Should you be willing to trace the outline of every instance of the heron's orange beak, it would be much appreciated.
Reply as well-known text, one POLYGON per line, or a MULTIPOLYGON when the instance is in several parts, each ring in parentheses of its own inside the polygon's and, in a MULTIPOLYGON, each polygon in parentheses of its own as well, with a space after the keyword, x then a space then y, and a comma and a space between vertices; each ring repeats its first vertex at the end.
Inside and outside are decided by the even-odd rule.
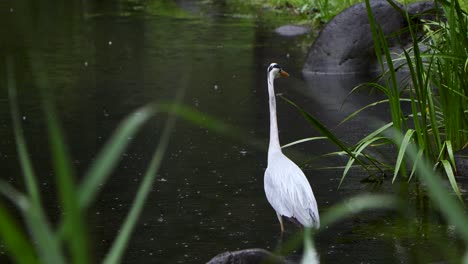
POLYGON ((289 75, 287 72, 281 69, 279 72, 280 76, 283 77, 288 77, 289 75))

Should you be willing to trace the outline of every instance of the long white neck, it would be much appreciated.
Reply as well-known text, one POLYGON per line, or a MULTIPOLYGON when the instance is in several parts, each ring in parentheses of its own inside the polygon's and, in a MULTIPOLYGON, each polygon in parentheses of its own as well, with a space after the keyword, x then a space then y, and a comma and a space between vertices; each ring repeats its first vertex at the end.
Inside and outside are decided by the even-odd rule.
POLYGON ((269 101, 270 119, 270 137, 268 153, 268 160, 270 160, 271 156, 276 152, 281 152, 281 149, 279 141, 278 128, 276 110, 276 101, 274 87, 274 80, 275 78, 271 71, 267 76, 268 84, 269 101))

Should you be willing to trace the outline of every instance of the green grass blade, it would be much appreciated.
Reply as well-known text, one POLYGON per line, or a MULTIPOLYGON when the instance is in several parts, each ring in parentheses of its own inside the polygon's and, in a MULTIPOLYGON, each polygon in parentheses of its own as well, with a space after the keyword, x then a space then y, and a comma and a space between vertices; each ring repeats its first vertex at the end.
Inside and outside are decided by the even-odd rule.
POLYGON ((398 174, 398 172, 400 169, 406 150, 415 131, 416 130, 410 129, 409 128, 407 132, 406 132, 404 137, 401 143, 397 143, 399 146, 399 151, 397 157, 396 163, 393 177, 392 182, 393 184, 398 174))
POLYGON ((306 138, 291 142, 282 146, 281 148, 286 148, 294 145, 303 143, 318 140, 323 140, 328 138, 326 137, 309 137, 311 138, 306 138))
POLYGON ((319 260, 318 256, 317 251, 315 248, 313 240, 311 233, 311 228, 306 227, 304 230, 304 252, 301 260, 301 264, 319 264, 319 260))
POLYGON ((380 41, 377 41, 378 37, 378 32, 377 32, 375 20, 373 15, 370 3, 370 0, 365 0, 367 15, 369 19, 369 23, 374 41, 374 51, 375 49, 377 59, 382 70, 384 69, 384 65, 382 59, 382 53, 380 41))
POLYGON ((140 185, 137 193, 130 210, 118 235, 103 262, 105 264, 110 264, 119 263, 123 255, 125 249, 135 225, 142 210, 147 197, 150 191, 160 165, 167 147, 172 129, 175 123, 175 116, 170 115, 167 121, 160 139, 159 144, 146 171, 142 182, 140 185))
POLYGON ((106 182, 107 178, 118 163, 122 153, 130 142, 128 138, 133 136, 149 118, 155 114, 157 110, 155 105, 148 105, 137 110, 123 121, 119 125, 111 137, 106 143, 102 149, 86 174, 82 183, 79 188, 79 204, 81 209, 84 209, 88 207, 94 199, 101 185, 106 182))
POLYGON ((329 226, 344 219, 353 215, 357 215, 361 212, 366 210, 375 209, 389 209, 397 207, 397 202, 394 197, 387 195, 364 194, 346 200, 338 204, 331 207, 327 211, 321 218, 321 225, 320 230, 325 229, 329 226))
POLYGON ((308 164, 315 160, 318 160, 322 158, 330 157, 334 157, 336 156, 341 157, 347 155, 346 152, 342 151, 337 151, 335 152, 331 152, 319 155, 320 156, 315 156, 303 162, 299 165, 299 167, 303 167, 306 164, 308 164))
POLYGON ((337 125, 339 126, 353 118, 360 113, 365 110, 371 107, 373 107, 380 104, 387 103, 390 101, 387 99, 383 99, 385 100, 378 101, 367 105, 357 110, 349 115, 337 125))
MULTIPOLYGON (((136 224, 139 216, 144 207, 145 202, 150 192, 168 145, 172 130, 175 125, 177 111, 175 110, 180 108, 180 103, 185 93, 185 89, 183 88, 177 91, 175 103, 162 105, 162 109, 168 111, 169 115, 160 138, 159 143, 155 151, 143 178, 143 180, 138 189, 137 193, 130 210, 117 237, 113 243, 103 262, 105 264, 112 264, 120 262, 131 235, 136 224)), ((217 124, 212 126, 218 127, 217 124)), ((186 111, 187 113, 191 111, 186 111)))
POLYGON ((372 88, 374 88, 382 92, 383 94, 388 95, 388 89, 384 86, 378 83, 371 83, 373 82, 369 83, 360 84, 355 87, 348 93, 347 97, 349 96, 358 90, 366 86, 368 86, 372 88))
POLYGON ((388 129, 393 126, 393 123, 391 122, 382 126, 376 130, 371 133, 367 136, 359 141, 356 145, 357 146, 362 144, 379 135, 388 129))
POLYGON ((383 33, 380 24, 376 23, 371 7, 369 0, 366 0, 365 3, 373 40, 374 48, 379 64, 383 72, 385 72, 385 64, 383 58, 385 58, 385 61, 388 68, 388 74, 385 74, 385 80, 388 88, 388 92, 384 93, 389 97, 390 110, 394 127, 399 130, 403 129, 404 124, 401 119, 403 118, 400 106, 400 101, 399 90, 397 84, 395 72, 393 63, 387 42, 386 37, 383 33))
MULTIPOLYGON (((307 161, 301 164, 300 168, 301 166, 302 168, 303 164, 307 164, 314 160, 317 160, 322 158, 331 157, 340 157, 345 156, 348 154, 346 152, 342 151, 338 151, 336 152, 331 152, 320 155, 319 156, 315 156, 307 161)), ((393 169, 394 167, 384 163, 374 158, 373 157, 363 153, 362 155, 365 156, 366 159, 370 160, 374 163, 378 164, 385 169, 393 169)), ((317 167, 317 169, 343 169, 346 167, 344 166, 325 166, 321 167, 317 167)), ((352 167, 356 167, 361 165, 355 165, 352 167)))
POLYGON ((12 216, 7 210, 4 205, 0 203, 0 235, 2 242, 10 253, 9 254, 16 263, 27 264, 32 264, 39 263, 37 257, 31 244, 28 240, 26 236, 21 230, 16 221, 12 216))
POLYGON ((25 213, 30 206, 30 202, 26 196, 17 190, 7 182, 0 180, 0 194, 1 194, 17 207, 22 213, 25 213))
POLYGON ((364 169, 370 174, 371 173, 365 164, 350 151, 344 144, 320 122, 311 115, 305 111, 293 102, 288 99, 284 97, 281 98, 293 106, 305 117, 307 121, 311 124, 333 143, 348 154, 350 156, 356 160, 362 167, 364 169))
POLYGON ((426 88, 427 92, 427 96, 429 112, 429 118, 432 131, 434 135, 435 142, 438 149, 441 149, 442 143, 443 145, 440 135, 438 123, 436 119, 435 112, 436 114, 435 107, 433 97, 431 90, 431 86, 426 88))
POLYGON ((191 123, 200 127, 205 128, 211 131, 234 138, 239 139, 243 139, 243 133, 217 119, 206 115, 190 107, 184 105, 171 103, 163 103, 159 105, 161 110, 166 112, 175 114, 180 117, 191 123))
POLYGON ((69 155, 50 96, 47 92, 50 86, 46 77, 42 70, 46 68, 42 63, 41 58, 30 53, 33 72, 42 97, 42 105, 45 116, 50 148, 51 148, 52 159, 60 204, 64 212, 65 236, 69 246, 72 262, 76 264, 85 264, 90 263, 88 251, 86 231, 83 214, 79 207, 77 191, 74 181, 74 173, 69 155))
POLYGON ((453 170, 449 161, 447 160, 441 160, 441 164, 443 165, 444 170, 455 193, 460 200, 461 201, 463 201, 459 188, 454 175, 453 170))
MULTIPOLYGON (((312 254, 314 253, 313 236, 309 233, 317 233, 326 230, 331 226, 347 218, 357 215, 366 210, 379 209, 397 209, 398 203, 394 196, 387 195, 363 194, 345 200, 327 209, 328 210, 321 215, 321 227, 317 230, 312 230, 305 228, 303 232, 299 232, 295 234, 283 244, 281 250, 275 250, 276 254, 286 254, 291 252, 299 247, 303 240, 305 243, 305 251, 312 254), (306 242, 307 237, 311 238, 306 242), (307 249, 310 245, 312 248, 307 249), (310 242, 312 244, 306 244, 310 242)), ((309 263, 303 261, 300 263, 309 263)))
POLYGON ((416 170, 418 163, 421 159, 424 152, 424 149, 420 148, 422 149, 419 149, 417 154, 413 162, 413 167, 408 179, 408 182, 410 182, 416 170))
POLYGON ((452 145, 450 140, 446 140, 445 143, 446 143, 446 147, 448 156, 448 160, 449 160, 452 166, 454 172, 458 171, 456 169, 455 157, 452 145))
MULTIPOLYGON (((355 152, 353 154, 357 157, 359 157, 360 156, 362 151, 363 151, 370 145, 379 140, 384 139, 381 137, 377 137, 370 139, 359 146, 355 152)), ((343 171, 342 177, 339 183, 338 188, 342 186, 341 185, 349 170, 353 164, 356 159, 350 157, 346 166, 345 165, 345 169, 343 171)))
POLYGON ((468 96, 462 93, 464 92, 460 91, 459 91, 447 86, 444 86, 443 88, 448 91, 460 97, 464 100, 468 100, 468 96))
POLYGON ((18 109, 16 86, 14 74, 14 66, 12 58, 7 58, 6 66, 7 70, 7 84, 9 92, 10 105, 11 109, 15 139, 17 149, 21 167, 30 202, 28 207, 22 209, 23 216, 25 219, 26 224, 36 243, 41 261, 47 263, 65 263, 65 259, 60 249, 59 243, 53 234, 42 207, 35 175, 24 138, 24 134, 20 119, 19 108, 18 109))
POLYGON ((447 145, 444 141, 444 143, 438 154, 437 161, 443 160, 444 158, 445 151, 447 147, 447 145))
POLYGON ((388 66, 389 70, 390 79, 389 84, 390 95, 389 99, 390 103, 390 109, 393 123, 395 128, 401 130, 405 124, 402 121, 402 112, 400 104, 400 96, 399 98, 400 93, 397 82, 394 67, 393 62, 388 45, 386 38, 383 33, 381 25, 377 24, 378 31, 378 35, 380 38, 380 45, 382 46, 386 61, 386 65, 388 66))
POLYGON ((63 207, 64 213, 64 222, 66 226, 65 232, 67 240, 70 246, 73 263, 80 264, 84 264, 88 263, 87 241, 83 215, 79 207, 77 191, 73 179, 73 174, 69 157, 64 143, 62 139, 61 132, 52 109, 47 105, 45 111, 47 117, 47 121, 52 154, 56 177, 60 201, 63 207))
MULTIPOLYGON (((411 103, 412 117, 415 131, 416 135, 416 139, 415 139, 421 150, 423 150, 426 148, 425 145, 426 141, 424 140, 426 132, 425 128, 423 129, 424 125, 424 121, 422 125, 419 119, 420 113, 419 114, 418 109, 420 106, 420 102, 419 104, 415 98, 416 97, 418 93, 416 89, 411 89, 410 92, 411 103)), ((413 174, 417 166, 413 166, 412 172, 411 174, 413 174)), ((410 179, 412 175, 409 177, 410 179)), ((407 54, 406 51, 405 54, 407 54)))
POLYGON ((383 86, 377 83, 362 83, 364 84, 360 84, 354 87, 347 95, 341 106, 342 107, 347 100, 348 96, 349 97, 356 92, 356 91, 368 86, 372 88, 374 88, 380 91, 386 95, 387 95, 387 89, 383 86))
MULTIPOLYGON (((441 212, 443 216, 447 219, 449 223, 455 226, 455 229, 467 245, 468 243, 468 216, 465 212, 464 208, 461 203, 453 198, 446 190, 440 176, 433 170, 431 164, 423 158, 417 163, 417 175, 422 182, 426 184, 430 199, 434 202, 441 212)), ((417 156, 417 147, 411 143, 407 148, 407 155, 414 161, 417 156)), ((398 142, 402 140, 402 135, 398 133, 395 135, 395 141, 398 142)))
POLYGON ((168 103, 162 103, 158 105, 160 110, 166 112, 175 114, 179 117, 192 124, 199 128, 204 128, 210 131, 231 139, 247 144, 254 148, 259 150, 266 151, 268 143, 265 139, 258 139, 252 138, 252 136, 237 128, 229 125, 222 121, 214 117, 205 114, 191 107, 180 104, 168 103))
POLYGON ((28 195, 33 203, 37 206, 41 204, 41 201, 39 193, 35 175, 26 145, 24 137, 24 133, 21 125, 20 116, 17 97, 15 77, 13 72, 14 68, 13 62, 11 58, 9 58, 6 63, 7 67, 7 77, 8 83, 7 83, 9 95, 10 109, 12 118, 15 137, 16 146, 23 175, 28 195))
MULTIPOLYGON (((128 143, 127 138, 134 134, 151 116, 158 112, 171 112, 194 124, 217 132, 223 135, 242 140, 242 133, 241 133, 219 121, 188 107, 182 105, 171 103, 162 103, 162 104, 146 106, 137 111, 128 117, 121 123, 103 149, 98 155, 90 170, 87 173, 79 189, 80 201, 80 207, 85 208, 90 205, 96 194, 99 189, 98 187, 106 181, 109 174, 115 165, 114 163, 119 159, 120 155, 128 143)), ((263 145, 256 142, 252 145, 258 146, 263 145)), ((58 233, 63 234, 62 230, 58 233)))

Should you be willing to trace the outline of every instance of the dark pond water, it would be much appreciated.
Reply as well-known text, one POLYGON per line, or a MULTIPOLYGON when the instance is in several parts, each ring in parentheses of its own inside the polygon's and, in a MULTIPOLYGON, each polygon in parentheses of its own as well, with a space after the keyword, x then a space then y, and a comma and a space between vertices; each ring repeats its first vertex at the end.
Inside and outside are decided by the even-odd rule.
MULTIPOLYGON (((377 97, 364 93, 353 96, 343 103, 349 91, 363 79, 353 76, 301 76, 301 69, 311 37, 285 38, 274 34, 275 27, 290 22, 292 18, 233 10, 221 2, 217 4, 179 1, 179 6, 173 6, 171 1, 153 1, 153 6, 142 6, 132 1, 77 1, 66 4, 57 3, 26 5, 8 1, 2 4, 0 23, 8 26, 1 29, 5 47, 3 53, 15 56, 21 112, 32 159, 40 178, 41 190, 52 219, 61 213, 54 195, 54 183, 38 92, 32 77, 27 51, 31 50, 40 53, 47 65, 42 70, 47 74, 77 172, 81 176, 118 123, 133 110, 150 102, 173 100, 178 89, 185 89, 184 103, 199 111, 215 117, 264 143, 262 148, 224 136, 181 120, 177 121, 163 164, 125 255, 124 263, 204 263, 220 252, 248 248, 276 249, 279 237, 279 226, 274 212, 264 197, 263 184, 269 123, 266 83, 266 67, 273 61, 282 64, 292 77, 277 81, 277 91, 296 102, 321 120, 348 142, 354 142, 372 129, 372 118, 387 118, 388 113, 382 108, 360 116, 348 124, 333 128, 349 113, 377 97)), ((394 212, 370 212, 330 227, 315 239, 322 263, 422 263, 445 260, 446 252, 456 255, 458 245, 450 227, 445 226, 430 208, 424 195, 415 195, 408 204, 413 214, 398 221, 394 212), (439 249, 440 242, 450 249, 439 249)), ((97 199, 88 213, 93 255, 99 261, 107 252, 127 212, 155 148, 166 116, 160 115, 155 118, 134 138, 108 183, 103 186, 97 199)), ((342 166, 344 160, 322 159, 303 168, 314 190, 321 212, 347 197, 375 189, 358 181, 364 177, 360 172, 351 173, 341 189, 337 190, 342 170, 319 170, 325 166, 342 166)), ((0 163, 2 167, 2 178, 23 190, 12 130, 6 90, 1 88, 0 129, 0 163)), ((283 144, 302 138, 319 135, 290 105, 278 98, 280 137, 283 144)), ((298 163, 334 150, 333 145, 316 141, 285 150, 298 163)), ((287 237, 297 231, 296 226, 287 224, 287 237)), ((384 184, 387 191, 398 191, 399 186, 384 184)))

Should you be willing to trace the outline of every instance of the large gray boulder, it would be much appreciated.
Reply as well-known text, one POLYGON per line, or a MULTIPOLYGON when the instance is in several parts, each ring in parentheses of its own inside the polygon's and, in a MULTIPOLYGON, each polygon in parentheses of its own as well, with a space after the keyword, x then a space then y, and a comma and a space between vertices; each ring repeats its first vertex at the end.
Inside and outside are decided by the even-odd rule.
MULTIPOLYGON (((380 71, 377 66, 372 35, 366 9, 365 3, 359 3, 348 8, 336 16, 322 29, 313 45, 310 49, 307 59, 303 68, 303 73, 322 73, 331 74, 354 73, 367 74, 380 71)), ((401 50, 411 44, 411 37, 406 33, 401 33, 404 28, 408 25, 406 19, 402 14, 386 1, 382 0, 370 2, 374 17, 377 23, 380 24, 384 33, 388 38, 391 50, 401 50)), ((420 2, 408 6, 408 12, 410 16, 417 19, 417 15, 434 9, 434 4, 431 2, 420 2)), ((395 3, 398 7, 403 8, 401 4, 395 3)))

